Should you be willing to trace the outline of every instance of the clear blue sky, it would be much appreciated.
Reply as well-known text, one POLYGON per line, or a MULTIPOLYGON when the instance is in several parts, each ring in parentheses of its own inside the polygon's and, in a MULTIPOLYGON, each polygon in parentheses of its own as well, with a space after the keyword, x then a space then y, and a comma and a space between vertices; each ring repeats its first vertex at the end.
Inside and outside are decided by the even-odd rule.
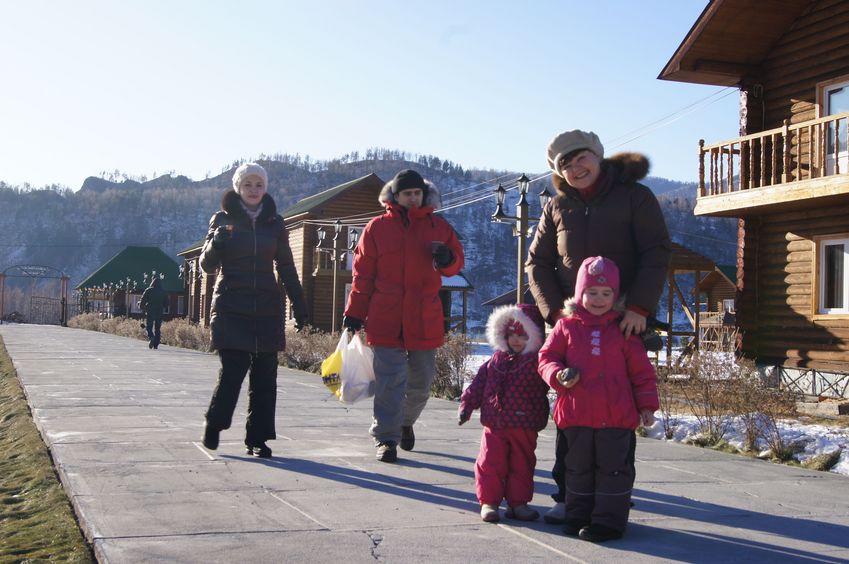
POLYGON ((238 159, 279 152, 325 159, 376 146, 445 157, 464 166, 531 172, 545 172, 545 146, 556 133, 572 128, 592 129, 600 135, 610 153, 620 150, 642 151, 652 159, 652 174, 678 180, 696 180, 698 138, 711 142, 737 136, 737 91, 655 79, 705 6, 707 0, 527 1, 430 0, 426 2, 316 0, 306 1, 137 0, 14 1, 0 2, 0 179, 10 184, 61 184, 77 190, 85 177, 116 169, 135 176, 172 171, 198 180, 238 159), (635 131, 717 93, 713 103, 701 103, 680 119, 621 145, 635 131))

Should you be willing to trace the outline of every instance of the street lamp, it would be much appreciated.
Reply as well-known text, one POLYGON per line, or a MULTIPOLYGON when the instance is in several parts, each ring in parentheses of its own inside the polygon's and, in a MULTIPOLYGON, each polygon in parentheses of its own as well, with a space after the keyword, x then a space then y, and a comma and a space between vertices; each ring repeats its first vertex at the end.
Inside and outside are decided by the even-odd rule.
MULTIPOLYGON (((334 223, 334 235, 332 241, 332 248, 325 248, 324 243, 326 239, 326 235, 323 227, 317 228, 317 243, 315 248, 321 253, 327 253, 331 254, 332 280, 331 331, 335 333, 337 327, 336 323, 337 313, 337 299, 338 273, 337 260, 341 260, 338 253, 339 249, 339 238, 342 227, 341 221, 337 219, 334 223)), ((320 264, 317 264, 313 274, 315 277, 318 273, 320 264)))
MULTIPOLYGON (((528 224, 530 220, 536 221, 540 219, 531 217, 528 213, 529 204, 527 200, 527 195, 531 181, 524 173, 515 181, 519 191, 519 199, 516 205, 516 215, 512 216, 505 214, 503 209, 507 190, 500 183, 495 190, 496 202, 496 209, 491 218, 494 223, 507 223, 507 220, 513 221, 514 236, 518 237, 517 284, 516 304, 523 303, 523 290, 525 274, 524 266, 527 250, 528 224)), ((546 187, 538 195, 541 209, 544 209, 553 196, 546 187)))

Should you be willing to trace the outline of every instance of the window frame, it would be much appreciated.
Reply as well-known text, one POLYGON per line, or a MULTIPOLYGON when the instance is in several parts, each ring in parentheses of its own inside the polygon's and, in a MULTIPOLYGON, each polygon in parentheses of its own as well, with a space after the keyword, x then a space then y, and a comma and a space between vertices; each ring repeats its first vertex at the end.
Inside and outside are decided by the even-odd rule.
POLYGON ((836 316, 844 316, 849 317, 849 233, 841 233, 815 237, 815 259, 814 263, 815 297, 813 301, 814 311, 814 316, 822 318, 832 318, 836 316), (843 308, 829 308, 825 306, 825 290, 826 276, 824 270, 826 266, 824 250, 826 246, 843 245, 844 251, 844 263, 842 284, 843 288, 843 308))

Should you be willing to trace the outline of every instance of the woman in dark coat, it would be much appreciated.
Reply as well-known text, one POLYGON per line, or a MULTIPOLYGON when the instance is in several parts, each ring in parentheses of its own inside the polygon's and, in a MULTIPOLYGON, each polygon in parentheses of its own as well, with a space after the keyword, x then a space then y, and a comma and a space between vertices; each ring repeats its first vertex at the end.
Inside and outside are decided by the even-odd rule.
POLYGON ((205 447, 213 450, 218 447, 220 431, 230 427, 242 382, 249 372, 248 408, 245 443, 249 454, 268 459, 272 453, 265 441, 276 438, 275 425, 277 354, 285 348, 285 301, 281 289, 281 283, 292 304, 298 330, 306 323, 306 308, 301 285, 296 271, 283 220, 277 213, 274 201, 267 193, 267 173, 259 164, 247 163, 237 168, 233 177, 233 189, 225 192, 219 212, 212 216, 200 260, 201 267, 208 274, 217 273, 211 309, 212 348, 218 351, 221 364, 218 382, 207 411, 203 442, 205 447))

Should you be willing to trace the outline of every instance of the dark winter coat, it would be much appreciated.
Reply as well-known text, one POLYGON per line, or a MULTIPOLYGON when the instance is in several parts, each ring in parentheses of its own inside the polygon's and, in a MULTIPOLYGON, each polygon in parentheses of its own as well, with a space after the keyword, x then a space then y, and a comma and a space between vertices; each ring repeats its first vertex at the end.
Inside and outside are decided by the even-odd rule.
POLYGON ((559 319, 539 353, 539 374, 558 394, 552 415, 559 428, 576 427, 636 429, 640 422, 639 412, 645 409, 657 410, 659 406, 655 372, 639 337, 633 336, 626 340, 619 328, 619 313, 612 310, 601 316, 593 315, 570 299, 565 308, 567 316, 559 319), (557 378, 557 373, 566 368, 577 368, 581 377, 573 387, 565 388, 557 378))
POLYGON ((345 312, 346 316, 365 321, 368 343, 373 346, 402 348, 408 350, 429 350, 441 347, 444 337, 444 319, 442 303, 438 294, 442 284, 441 277, 456 275, 464 265, 463 249, 454 230, 446 220, 434 214, 434 205, 438 200, 438 191, 428 182, 429 189, 422 207, 407 210, 397 204, 387 183, 379 197, 385 208, 385 213, 366 224, 354 254, 352 286, 345 312), (435 268, 431 247, 433 242, 441 242, 448 246, 455 260, 445 268, 435 268))
POLYGON ((212 216, 200 260, 201 267, 208 275, 218 270, 211 306, 212 349, 234 349, 255 352, 283 351, 285 347, 285 299, 281 291, 281 282, 292 304, 296 320, 301 321, 306 318, 306 306, 283 220, 277 213, 274 201, 267 193, 262 200, 262 209, 255 222, 248 216, 237 193, 228 189, 222 200, 222 210, 212 216), (216 248, 213 244, 214 232, 220 226, 232 226, 229 237, 216 248))
POLYGON ((545 208, 529 250, 527 261, 530 289, 541 312, 547 321, 552 322, 552 314, 560 309, 564 300, 572 296, 579 267, 586 257, 603 256, 614 261, 620 270, 620 291, 626 295, 626 303, 651 313, 655 311, 665 282, 671 256, 671 244, 662 212, 657 200, 649 188, 637 182, 648 173, 648 160, 642 155, 627 152, 601 161, 603 180, 593 198, 585 204, 578 192, 557 175, 551 176, 558 194, 545 208))
POLYGON ((154 278, 147 289, 146 288, 142 295, 139 303, 142 310, 146 313, 146 317, 154 320, 162 318, 164 310, 168 304, 169 300, 167 292, 162 288, 159 278, 154 278))
POLYGON ((488 322, 487 329, 488 340, 495 351, 491 358, 482 365, 473 381, 460 397, 460 413, 469 416, 474 409, 481 409, 481 424, 492 429, 509 428, 528 428, 539 431, 545 427, 549 418, 548 385, 539 378, 537 353, 543 341, 543 331, 515 306, 507 306, 494 311, 488 322), (507 347, 506 326, 513 320, 519 320, 530 338, 522 352, 514 353, 507 347))

